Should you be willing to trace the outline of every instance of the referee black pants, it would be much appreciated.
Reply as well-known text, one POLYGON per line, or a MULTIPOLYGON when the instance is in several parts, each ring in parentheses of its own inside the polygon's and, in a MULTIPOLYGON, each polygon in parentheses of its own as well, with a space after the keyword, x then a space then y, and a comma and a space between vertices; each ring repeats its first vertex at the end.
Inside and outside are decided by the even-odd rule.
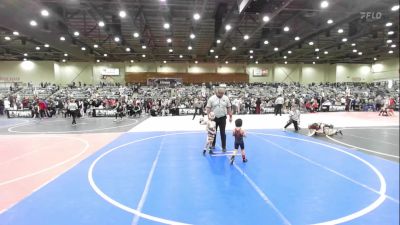
MULTIPOLYGON (((227 117, 225 115, 224 117, 216 118, 215 117, 216 127, 216 133, 218 130, 218 126, 220 130, 221 141, 222 149, 226 149, 226 135, 225 131, 226 125, 226 121, 227 117)), ((214 139, 212 146, 215 147, 216 140, 216 136, 215 134, 214 139)))
POLYGON ((282 113, 282 108, 283 104, 277 104, 275 107, 275 115, 277 115, 279 113, 281 117, 282 113))

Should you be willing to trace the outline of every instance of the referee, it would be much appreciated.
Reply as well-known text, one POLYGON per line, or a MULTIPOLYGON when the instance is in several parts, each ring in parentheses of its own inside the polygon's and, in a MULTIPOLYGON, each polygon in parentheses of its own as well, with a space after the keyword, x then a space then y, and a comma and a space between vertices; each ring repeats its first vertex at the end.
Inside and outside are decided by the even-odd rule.
MULTIPOLYGON (((217 131, 219 126, 220 131, 222 150, 224 152, 226 152, 226 134, 225 132, 227 115, 229 115, 229 122, 232 122, 232 118, 231 103, 229 99, 225 94, 225 89, 220 87, 219 86, 216 90, 215 95, 211 96, 208 100, 206 108, 208 115, 210 112, 214 112, 215 116, 216 127, 216 131, 217 131)), ((216 137, 215 135, 212 147, 214 149, 215 149, 216 137)))

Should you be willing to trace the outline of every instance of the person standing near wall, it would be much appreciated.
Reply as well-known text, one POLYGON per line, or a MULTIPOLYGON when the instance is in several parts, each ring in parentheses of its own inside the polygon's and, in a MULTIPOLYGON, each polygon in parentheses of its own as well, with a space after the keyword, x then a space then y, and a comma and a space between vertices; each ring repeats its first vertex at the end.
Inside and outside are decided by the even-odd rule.
POLYGON ((282 113, 282 109, 284 101, 284 97, 283 99, 282 95, 279 95, 275 101, 275 116, 279 113, 281 117, 282 113))
MULTIPOLYGON (((225 94, 225 89, 220 87, 219 86, 216 90, 215 94, 208 99, 206 109, 208 115, 210 112, 214 112, 215 116, 216 128, 216 133, 218 130, 218 126, 220 130, 220 131, 222 150, 224 152, 226 152, 226 134, 225 132, 227 115, 229 115, 229 122, 232 122, 232 117, 231 104, 230 100, 225 94)), ((212 144, 212 148, 215 148, 216 139, 216 135, 212 144)))
POLYGON ((197 115, 197 111, 200 116, 201 113, 202 117, 204 117, 203 106, 203 101, 202 103, 201 99, 199 99, 195 98, 194 102, 193 106, 194 104, 195 111, 193 115, 193 119, 191 120, 194 120, 196 115, 197 115))
POLYGON ((72 125, 76 125, 76 119, 78 111, 78 106, 75 100, 73 99, 72 98, 68 105, 68 109, 73 118, 72 125))

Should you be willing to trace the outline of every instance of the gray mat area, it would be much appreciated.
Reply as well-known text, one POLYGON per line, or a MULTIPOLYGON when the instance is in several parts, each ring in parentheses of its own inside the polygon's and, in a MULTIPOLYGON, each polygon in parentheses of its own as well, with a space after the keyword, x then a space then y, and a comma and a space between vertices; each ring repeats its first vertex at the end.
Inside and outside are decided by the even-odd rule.
POLYGON ((103 117, 95 118, 83 118, 77 119, 77 126, 71 126, 72 118, 56 118, 34 119, 14 119, 0 118, 0 135, 11 134, 55 134, 98 133, 125 132, 130 130, 148 117, 125 118, 121 121, 118 119, 115 123, 114 118, 103 117))
MULTIPOLYGON (((387 159, 392 161, 399 162, 399 127, 356 127, 352 128, 345 128, 343 131, 343 135, 334 135, 330 137, 340 142, 333 141, 323 136, 315 136, 315 138, 332 143, 345 146, 345 147, 377 156, 387 159), (385 156, 384 154, 393 155, 391 156, 385 156), (347 144, 349 145, 344 145, 343 143, 347 144), (380 153, 385 153, 383 154, 378 154, 380 153)), ((308 131, 307 129, 301 129, 299 132, 300 134, 307 135, 308 131)), ((294 130, 292 129, 288 129, 288 133, 294 130)))

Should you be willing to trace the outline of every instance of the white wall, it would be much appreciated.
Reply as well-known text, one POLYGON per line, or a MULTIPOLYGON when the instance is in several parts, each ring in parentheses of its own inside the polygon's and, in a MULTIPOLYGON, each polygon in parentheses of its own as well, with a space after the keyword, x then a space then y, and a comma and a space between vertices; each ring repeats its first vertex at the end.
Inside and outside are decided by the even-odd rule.
POLYGON ((256 83, 273 82, 274 70, 274 65, 272 64, 252 64, 248 66, 247 65, 246 72, 249 76, 249 82, 252 83, 256 83), (253 76, 254 72, 255 69, 267 71, 267 72, 265 75, 261 76, 253 76))
POLYGON ((17 78, 21 82, 32 82, 36 84, 45 81, 60 84, 70 84, 72 81, 90 84, 100 82, 101 76, 100 72, 102 68, 109 67, 120 69, 120 76, 111 77, 111 81, 123 83, 125 72, 159 72, 172 73, 176 72, 183 73, 245 73, 249 74, 249 80, 251 83, 258 82, 299 82, 303 83, 320 82, 370 82, 375 80, 390 79, 399 79, 399 63, 398 58, 390 60, 380 61, 372 65, 368 64, 260 64, 226 64, 202 63, 198 64, 190 63, 169 63, 165 64, 155 63, 110 63, 74 62, 60 63, 49 61, 0 61, 0 82, 9 79, 13 80, 17 78), (251 74, 254 68, 264 69, 268 69, 268 75, 261 77, 255 77, 251 74))
POLYGON ((80 82, 84 83, 89 84, 93 83, 93 65, 92 63, 82 62, 68 62, 66 63, 54 63, 54 69, 55 83, 60 84, 69 84, 75 81, 76 83, 80 82))
POLYGON ((379 61, 378 61, 372 65, 371 73, 371 81, 381 80, 388 79, 399 78, 399 59, 389 59, 391 60, 379 61))
POLYGON ((8 79, 13 80, 17 82, 25 82, 23 83, 31 82, 35 84, 39 84, 41 82, 55 82, 53 62, 49 61, 2 61, 0 64, 0 73, 1 81, 8 79))
POLYGON ((299 64, 277 64, 276 66, 275 64, 274 77, 274 81, 277 82, 283 82, 287 83, 294 82, 298 82, 300 77, 299 74, 300 76, 301 65, 299 64))
POLYGON ((95 84, 99 83, 101 81, 105 81, 100 79, 102 78, 101 71, 105 68, 118 68, 119 70, 120 75, 118 76, 109 76, 107 82, 115 82, 124 83, 125 81, 125 63, 107 62, 103 62, 99 63, 95 63, 93 66, 93 80, 95 84))
POLYGON ((219 67, 215 64, 190 64, 188 69, 188 73, 216 73, 217 71, 217 67, 219 67))
POLYGON ((336 75, 336 82, 369 82, 372 73, 371 72, 371 65, 369 64, 337 64, 336 75))

